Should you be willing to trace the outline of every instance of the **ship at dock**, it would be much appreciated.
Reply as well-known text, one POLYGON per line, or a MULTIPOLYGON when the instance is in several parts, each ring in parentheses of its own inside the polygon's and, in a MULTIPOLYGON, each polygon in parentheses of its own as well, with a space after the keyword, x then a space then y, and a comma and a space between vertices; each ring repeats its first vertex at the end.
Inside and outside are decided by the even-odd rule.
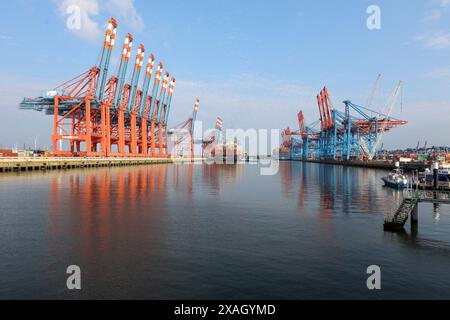
POLYGON ((241 146, 240 147, 236 141, 235 142, 221 143, 217 144, 214 149, 213 153, 213 157, 219 162, 229 163, 231 162, 236 163, 241 161, 245 161, 245 153, 241 146))
POLYGON ((282 144, 278 147, 274 149, 272 153, 274 158, 279 160, 282 161, 287 161, 292 160, 292 147, 291 132, 290 128, 286 128, 288 129, 283 130, 281 134, 282 140, 282 144))
POLYGON ((275 159, 279 159, 281 161, 288 161, 292 159, 291 153, 291 149, 285 146, 281 146, 273 150, 273 156, 275 159))
POLYGON ((407 176, 403 174, 403 172, 398 168, 397 168, 392 172, 390 173, 386 176, 382 177, 382 181, 384 182, 385 186, 397 189, 402 189, 407 188, 409 184, 409 180, 407 176))

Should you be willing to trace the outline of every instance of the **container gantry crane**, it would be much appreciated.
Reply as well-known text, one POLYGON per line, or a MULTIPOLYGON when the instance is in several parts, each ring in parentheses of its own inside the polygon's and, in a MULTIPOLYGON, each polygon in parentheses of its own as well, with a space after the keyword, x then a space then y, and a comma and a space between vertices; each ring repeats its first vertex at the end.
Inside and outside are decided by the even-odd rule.
POLYGON ((291 145, 291 157, 295 159, 302 159, 315 158, 317 151, 318 147, 320 132, 314 129, 313 127, 318 124, 318 121, 308 126, 305 125, 305 119, 304 115, 302 111, 300 111, 297 116, 299 125, 299 131, 290 133, 292 142, 291 145))
POLYGON ((21 109, 31 109, 45 112, 54 117, 52 138, 53 156, 131 157, 169 157, 168 142, 168 130, 167 126, 176 80, 173 76, 169 81, 169 72, 163 72, 163 64, 159 63, 153 80, 155 61, 154 55, 150 53, 145 70, 145 76, 141 89, 139 84, 146 48, 141 44, 137 51, 130 82, 126 82, 133 45, 133 38, 131 34, 126 34, 117 75, 109 75, 110 63, 117 36, 118 23, 112 17, 108 24, 98 64, 82 74, 35 98, 24 98, 20 105, 21 109), (152 93, 148 92, 152 85, 152 93), (61 147, 63 141, 65 145, 61 147))
POLYGON ((188 119, 171 130, 171 134, 173 135, 173 152, 174 156, 181 158, 185 157, 186 155, 190 157, 193 162, 194 158, 194 144, 195 146, 194 136, 195 124, 200 102, 199 97, 195 101, 194 108, 192 114, 188 119))
POLYGON ((386 114, 355 104, 349 100, 344 101, 345 111, 342 112, 334 108, 331 102, 328 90, 325 86, 317 96, 317 102, 320 119, 308 127, 304 126, 304 120, 303 111, 298 114, 300 132, 290 132, 290 136, 294 139, 291 144, 293 156, 305 159, 311 158, 340 160, 365 159, 372 160, 375 156, 379 146, 385 133, 398 126, 406 125, 407 121, 396 119, 391 116, 402 86, 400 81, 391 95, 386 106, 386 114), (320 124, 320 130, 312 129, 318 124, 320 124))

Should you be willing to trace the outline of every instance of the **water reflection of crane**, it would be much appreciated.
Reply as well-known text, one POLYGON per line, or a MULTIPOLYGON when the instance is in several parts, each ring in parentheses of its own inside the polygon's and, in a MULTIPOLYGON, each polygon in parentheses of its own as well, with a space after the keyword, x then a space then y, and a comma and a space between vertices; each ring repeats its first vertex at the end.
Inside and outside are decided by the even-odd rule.
POLYGON ((280 166, 281 176, 283 182, 282 185, 283 194, 287 199, 288 197, 289 199, 292 188, 292 178, 293 180, 291 166, 289 163, 285 163, 287 164, 285 165, 280 166))
POLYGON ((240 165, 232 166, 228 165, 212 164, 208 164, 204 163, 202 167, 202 182, 207 185, 210 189, 218 193, 222 185, 226 185, 231 186, 237 183, 242 175, 245 165, 240 165))
POLYGON ((54 172, 51 178, 50 221, 50 228, 55 236, 60 233, 62 227, 68 225, 74 228, 73 232, 78 233, 87 241, 91 241, 99 234, 107 236, 120 231, 122 223, 126 223, 121 219, 126 219, 127 223, 134 221, 137 217, 144 218, 146 213, 151 211, 150 205, 158 204, 158 209, 163 211, 167 192, 168 173, 169 167, 165 165, 155 165, 150 167, 122 168, 71 171, 62 177, 59 172, 54 172), (67 224, 63 223, 68 219, 75 223, 67 224), (118 225, 113 224, 120 220, 118 225))
POLYGON ((191 116, 184 122, 178 125, 168 133, 172 135, 173 147, 173 156, 179 158, 190 157, 193 161, 194 157, 194 145, 195 147, 194 135, 195 125, 197 114, 198 113, 200 100, 197 98, 194 105, 194 109, 191 116))
POLYGON ((347 215, 357 212, 373 212, 375 207, 380 214, 387 212, 392 205, 392 201, 399 201, 401 194, 394 190, 381 188, 378 182, 378 178, 377 171, 350 167, 317 164, 302 162, 301 166, 300 174, 298 197, 298 207, 302 209, 312 204, 310 199, 314 198, 312 194, 317 195, 319 199, 318 213, 323 217, 328 218, 332 216, 335 212, 342 212, 347 215), (385 201, 380 201, 380 199, 389 199, 393 200, 385 201), (338 208, 343 210, 335 210, 338 208))
POLYGON ((193 182, 195 165, 191 163, 190 164, 176 165, 173 166, 173 178, 174 186, 176 190, 184 190, 186 187, 188 195, 192 195, 193 191, 193 182))

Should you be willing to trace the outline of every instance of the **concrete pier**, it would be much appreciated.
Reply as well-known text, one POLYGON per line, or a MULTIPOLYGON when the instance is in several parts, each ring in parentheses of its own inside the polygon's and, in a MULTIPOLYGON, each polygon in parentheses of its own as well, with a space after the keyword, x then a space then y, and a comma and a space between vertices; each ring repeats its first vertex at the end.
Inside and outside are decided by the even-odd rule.
MULTIPOLYGON (((395 162, 389 161, 379 161, 375 160, 373 161, 351 160, 350 161, 344 160, 319 159, 312 159, 304 160, 299 158, 295 158, 291 161, 299 161, 315 163, 344 166, 358 167, 376 169, 391 170, 395 169, 395 162)), ((406 172, 413 171, 422 171, 429 166, 424 163, 403 163, 402 166, 402 170, 406 172)))
POLYGON ((75 158, 65 158, 50 157, 46 158, 0 158, 0 173, 11 172, 31 171, 62 170, 80 168, 111 167, 122 166, 145 165, 158 164, 173 163, 173 160, 168 158, 75 158))

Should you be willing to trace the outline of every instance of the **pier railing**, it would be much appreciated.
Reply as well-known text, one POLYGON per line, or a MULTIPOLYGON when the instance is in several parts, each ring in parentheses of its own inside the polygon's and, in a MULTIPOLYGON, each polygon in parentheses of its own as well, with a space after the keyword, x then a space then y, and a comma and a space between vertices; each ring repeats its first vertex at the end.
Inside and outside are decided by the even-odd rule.
POLYGON ((411 218, 412 225, 417 225, 418 217, 418 204, 422 202, 437 204, 450 204, 450 191, 434 191, 422 190, 411 188, 403 190, 403 199, 400 205, 396 211, 385 216, 384 224, 385 230, 396 231, 403 229, 404 226, 409 218, 411 218))
POLYGON ((404 198, 407 199, 413 199, 418 201, 419 202, 445 203, 450 204, 450 191, 443 191, 421 190, 409 189, 404 191, 404 198))

